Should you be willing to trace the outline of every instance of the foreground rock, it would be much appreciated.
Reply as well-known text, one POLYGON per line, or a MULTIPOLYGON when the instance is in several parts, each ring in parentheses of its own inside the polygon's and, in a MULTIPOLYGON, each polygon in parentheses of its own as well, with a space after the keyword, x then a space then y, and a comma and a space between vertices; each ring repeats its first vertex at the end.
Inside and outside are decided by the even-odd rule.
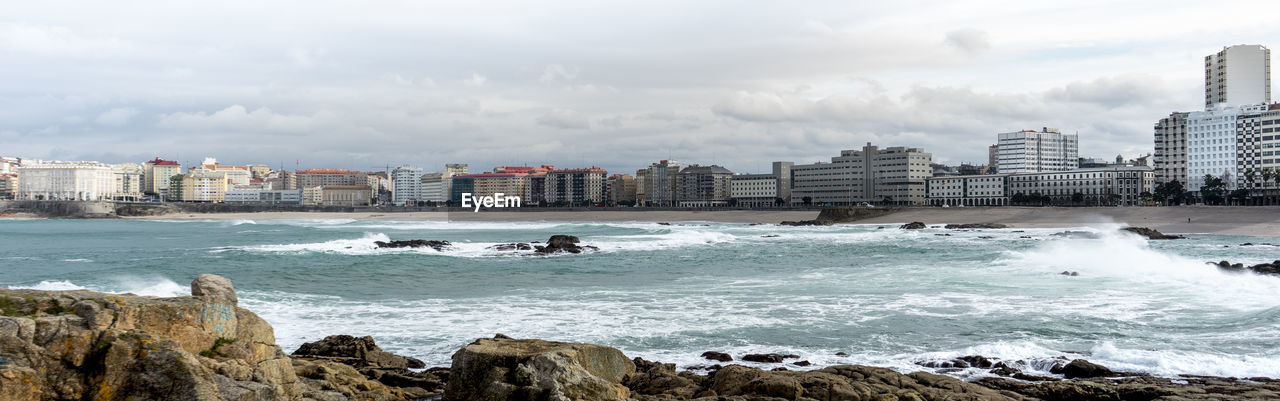
POLYGON ((1008 228, 1008 226, 1004 224, 994 223, 966 223, 964 224, 949 224, 945 225, 945 229, 1001 229, 1008 228))
POLYGON ((928 227, 924 223, 920 222, 912 222, 900 226, 899 229, 909 229, 907 230, 916 229, 923 229, 928 227))
POLYGON ((630 391, 622 384, 624 379, 636 372, 636 365, 616 349, 597 345, 554 342, 539 340, 519 340, 500 335, 493 338, 479 339, 456 352, 452 357, 452 365, 443 400, 621 400, 630 398, 630 391))
POLYGON ((1258 274, 1280 276, 1280 260, 1273 261, 1272 263, 1264 263, 1245 267, 1242 263, 1231 263, 1225 260, 1218 262, 1207 262, 1216 266, 1222 270, 1232 272, 1240 272, 1249 271, 1258 274))
POLYGON ((0 290, 0 360, 0 400, 143 399, 224 400, 270 400, 301 399, 307 391, 299 385, 289 358, 276 346, 272 327, 253 313, 235 306, 235 295, 228 279, 205 274, 192 283, 193 297, 158 298, 79 291, 0 290))
POLYGON ((383 241, 375 241, 375 245, 379 248, 417 248, 428 247, 440 252, 452 245, 449 241, 435 240, 418 240, 401 240, 385 242, 383 241))
POLYGON ((1181 236, 1164 234, 1156 230, 1144 227, 1126 227, 1121 229, 1123 231, 1134 233, 1153 240, 1161 240, 1184 239, 1185 237, 1181 236))
POLYGON ((546 245, 534 245, 534 252, 543 254, 566 253, 578 254, 588 250, 596 251, 599 248, 592 246, 582 246, 576 245, 581 242, 578 237, 569 235, 553 235, 547 240, 546 245))

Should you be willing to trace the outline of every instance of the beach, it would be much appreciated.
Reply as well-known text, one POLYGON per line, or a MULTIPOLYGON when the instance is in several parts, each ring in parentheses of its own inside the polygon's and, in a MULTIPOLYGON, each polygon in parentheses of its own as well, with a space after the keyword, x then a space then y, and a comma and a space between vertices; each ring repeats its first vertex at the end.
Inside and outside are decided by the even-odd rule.
MULTIPOLYGON (((1167 233, 1195 233, 1280 237, 1280 207, 1175 206, 1169 207, 1001 207, 904 208, 885 216, 846 222, 856 224, 891 224, 917 221, 929 224, 998 223, 1021 228, 1044 228, 1120 224, 1153 228, 1167 233)), ((818 211, 766 210, 681 211, 635 209, 631 210, 581 211, 548 210, 457 212, 366 212, 344 213, 309 212, 215 213, 184 213, 126 218, 158 220, 248 220, 277 219, 346 219, 402 221, 455 221, 522 222, 545 221, 570 222, 709 222, 763 224, 775 224, 785 221, 811 220, 817 217, 818 211)))

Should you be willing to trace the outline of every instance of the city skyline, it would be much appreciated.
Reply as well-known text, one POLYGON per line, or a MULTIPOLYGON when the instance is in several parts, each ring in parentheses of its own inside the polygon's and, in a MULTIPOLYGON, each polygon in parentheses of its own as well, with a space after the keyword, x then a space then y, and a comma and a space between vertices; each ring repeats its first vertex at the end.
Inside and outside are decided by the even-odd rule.
POLYGON ((9 75, 23 78, 6 85, 0 111, 0 154, 46 159, 138 162, 158 156, 190 164, 211 155, 230 164, 265 163, 275 168, 335 167, 367 171, 408 164, 424 167, 460 162, 486 166, 554 164, 626 172, 663 158, 723 166, 737 172, 766 172, 771 161, 815 162, 829 158, 832 149, 856 149, 864 142, 921 147, 945 164, 982 163, 997 133, 1049 126, 1080 135, 1081 157, 1151 154, 1151 121, 1172 111, 1198 111, 1203 92, 1203 57, 1234 43, 1272 45, 1280 29, 1262 19, 1202 4, 1135 3, 1099 14, 1093 6, 986 3, 982 6, 942 4, 741 6, 727 3, 615 5, 561 3, 538 9, 484 5, 379 6, 371 11, 324 5, 296 13, 287 3, 272 3, 263 14, 241 15, 234 4, 205 9, 146 2, 78 7, 79 13, 63 13, 52 6, 22 5, 0 20, 0 54, 5 54, 9 75), (1230 26, 1203 24, 1195 32, 1185 29, 1190 22, 1212 20, 1230 15, 1230 26), (130 13, 131 5, 148 7, 147 14, 130 13))

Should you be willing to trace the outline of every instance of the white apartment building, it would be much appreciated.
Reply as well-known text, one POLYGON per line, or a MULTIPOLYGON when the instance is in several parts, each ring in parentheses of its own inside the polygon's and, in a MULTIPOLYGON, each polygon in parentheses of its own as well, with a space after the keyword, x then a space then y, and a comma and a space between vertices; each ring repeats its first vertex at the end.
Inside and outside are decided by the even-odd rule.
POLYGON ((110 166, 101 163, 79 161, 81 162, 48 162, 18 167, 16 171, 19 177, 18 193, 14 198, 28 200, 76 200, 85 201, 110 199, 116 188, 116 178, 110 166))
POLYGON ((452 176, 446 171, 435 172, 427 173, 421 176, 420 185, 421 200, 441 204, 448 200, 449 190, 452 176))
POLYGON ((802 204, 807 196, 813 204, 849 205, 864 202, 881 202, 887 199, 894 203, 925 204, 925 179, 932 177, 931 155, 919 148, 897 147, 879 148, 868 143, 860 150, 842 150, 840 156, 831 158, 831 163, 819 163, 789 166, 792 178, 790 200, 792 204, 802 204))
POLYGON ((1270 103, 1271 93, 1269 48, 1259 45, 1236 45, 1226 47, 1221 51, 1205 57, 1205 109, 1209 110, 1221 106, 1235 106, 1270 103))
POLYGON ((1153 193, 1155 184, 1155 173, 1151 167, 1142 167, 1118 166, 1114 167, 1083 169, 1062 172, 1011 174, 1006 181, 1006 193, 1011 199, 1018 194, 1029 195, 1038 194, 1049 197, 1051 203, 1060 204, 1070 204, 1075 193, 1083 195, 1084 204, 1096 204, 1142 205, 1142 192, 1153 193))
POLYGON ((421 183, 423 173, 422 169, 406 165, 394 169, 391 173, 390 179, 392 184, 392 203, 401 206, 407 205, 411 206, 422 200, 421 183))
POLYGON ((936 206, 946 205, 955 206, 1003 206, 1009 204, 1009 195, 1007 191, 1006 184, 1009 174, 991 174, 989 175, 977 175, 938 177, 926 179, 926 189, 928 204, 936 206))
POLYGON ((1157 122, 1154 126, 1154 165, 1157 183, 1164 183, 1176 180, 1186 186, 1188 182, 1188 151, 1187 120, 1190 113, 1182 112, 1175 112, 1157 122))
POLYGON ((1230 190, 1234 190, 1240 173, 1237 162, 1237 153, 1239 149, 1237 145, 1237 118, 1243 115, 1259 114, 1267 110, 1265 104, 1238 106, 1220 106, 1206 111, 1190 113, 1187 120, 1187 133, 1188 183, 1185 188, 1196 193, 1204 183, 1204 176, 1209 175, 1223 179, 1230 190))
POLYGON ((738 207, 774 207, 778 198, 778 178, 772 174, 739 174, 731 177, 731 195, 738 207))
POLYGON ((225 203, 258 204, 300 204, 302 200, 302 190, 281 190, 238 188, 226 192, 225 197, 225 203))
POLYGON ((1078 134, 1062 134, 1058 130, 1045 127, 1041 131, 1027 130, 998 134, 998 172, 1008 174, 1062 171, 1072 170, 1078 168, 1078 134))

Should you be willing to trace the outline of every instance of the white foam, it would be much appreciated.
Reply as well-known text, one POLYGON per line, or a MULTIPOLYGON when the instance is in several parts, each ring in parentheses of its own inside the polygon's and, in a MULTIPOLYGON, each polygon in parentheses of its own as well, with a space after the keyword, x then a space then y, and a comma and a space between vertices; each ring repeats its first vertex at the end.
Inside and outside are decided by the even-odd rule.
POLYGON ((34 285, 24 286, 20 285, 16 286, 9 286, 10 289, 29 289, 47 291, 58 291, 81 290, 85 290, 86 288, 75 284, 69 281, 60 281, 46 280, 34 285))
POLYGON ((93 260, 85 258, 74 258, 72 259, 63 259, 62 261, 66 262, 81 263, 89 263, 93 262, 93 260))
POLYGON ((314 243, 285 244, 242 246, 216 249, 213 251, 224 251, 230 249, 235 249, 253 252, 301 254, 306 253, 332 253, 350 255, 367 255, 391 250, 377 248, 375 241, 390 241, 389 237, 382 233, 365 233, 361 238, 353 239, 340 239, 314 243))

